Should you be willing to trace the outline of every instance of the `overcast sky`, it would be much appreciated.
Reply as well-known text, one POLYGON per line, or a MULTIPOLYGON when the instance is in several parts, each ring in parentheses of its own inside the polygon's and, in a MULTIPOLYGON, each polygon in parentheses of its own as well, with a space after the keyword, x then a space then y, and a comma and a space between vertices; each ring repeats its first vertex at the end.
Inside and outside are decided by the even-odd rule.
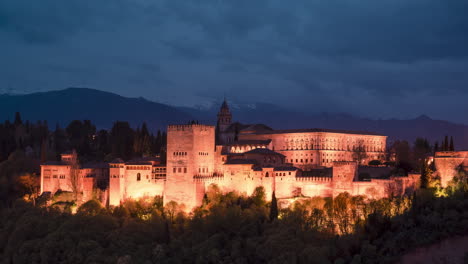
POLYGON ((424 113, 434 118, 468 123, 468 1, 462 0, 242 0, 0 0, 0 92, 23 93, 62 89, 68 87, 89 87, 133 97, 141 96, 151 100, 178 105, 202 105, 222 98, 225 93, 230 100, 245 102, 266 102, 306 111, 322 111, 343 112, 374 118, 411 118, 424 113))

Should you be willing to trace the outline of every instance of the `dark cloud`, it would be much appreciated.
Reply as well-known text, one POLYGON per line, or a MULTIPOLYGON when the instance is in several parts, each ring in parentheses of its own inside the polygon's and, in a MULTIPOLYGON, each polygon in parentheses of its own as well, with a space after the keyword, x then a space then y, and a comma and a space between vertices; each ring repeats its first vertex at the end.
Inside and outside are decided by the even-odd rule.
POLYGON ((464 0, 443 1, 433 0, 349 1, 302 0, 296 1, 270 0, 100 0, 37 1, 5 0, 0 2, 0 69, 0 90, 30 91, 57 89, 73 86, 87 86, 115 92, 127 96, 143 96, 151 99, 179 105, 198 105, 209 104, 225 94, 236 100, 269 102, 308 111, 339 111, 374 117, 410 117, 425 113, 435 117, 467 122, 468 118, 460 115, 460 109, 466 112, 468 108, 461 98, 466 98, 468 81, 468 2, 464 0))

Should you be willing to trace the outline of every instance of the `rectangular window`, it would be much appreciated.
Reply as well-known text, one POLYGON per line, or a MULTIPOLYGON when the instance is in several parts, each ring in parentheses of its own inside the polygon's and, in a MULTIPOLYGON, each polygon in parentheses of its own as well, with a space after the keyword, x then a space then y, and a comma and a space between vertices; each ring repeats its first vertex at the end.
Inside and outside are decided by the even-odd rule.
POLYGON ((178 173, 181 173, 182 172, 182 168, 178 168, 178 173))
POLYGON ((187 168, 184 168, 184 173, 187 173, 187 168))
POLYGON ((176 168, 173 168, 173 173, 176 173, 176 168))

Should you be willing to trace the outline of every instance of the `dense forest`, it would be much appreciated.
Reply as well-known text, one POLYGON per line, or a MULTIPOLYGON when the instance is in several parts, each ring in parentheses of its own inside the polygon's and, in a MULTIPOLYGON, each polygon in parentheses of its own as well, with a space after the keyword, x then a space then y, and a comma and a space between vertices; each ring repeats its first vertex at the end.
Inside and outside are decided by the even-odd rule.
POLYGON ((52 197, 37 197, 37 171, 40 161, 57 159, 58 153, 75 148, 83 161, 108 160, 118 157, 130 158, 163 152, 165 137, 163 131, 151 136, 145 125, 134 130, 126 122, 116 122, 110 131, 98 130, 88 121, 74 121, 64 129, 58 128, 51 132, 46 122, 24 123, 18 113, 14 122, 0 124, 1 159, 0 164, 0 263, 234 263, 394 263, 404 253, 413 248, 429 244, 454 235, 468 235, 468 176, 462 168, 448 188, 440 188, 431 168, 421 161, 435 150, 451 150, 454 139, 444 138, 441 145, 431 145, 426 139, 418 139, 412 145, 405 141, 394 142, 389 148, 388 155, 395 158, 395 172, 422 171, 422 188, 412 196, 392 197, 378 200, 343 193, 334 198, 299 197, 288 207, 274 196, 266 198, 263 188, 258 188, 248 196, 232 192, 224 194, 213 184, 204 198, 202 206, 188 215, 179 204, 171 202, 164 206, 161 197, 149 197, 138 200, 129 200, 119 207, 104 208, 98 201, 91 200, 77 208, 68 193, 58 192, 52 197))
POLYGON ((0 208, 0 259, 5 263, 394 263, 402 254, 410 249, 431 243, 450 236, 468 234, 468 201, 466 176, 462 174, 441 196, 432 189, 422 189, 411 197, 396 197, 378 200, 370 200, 361 196, 353 197, 346 193, 341 194, 333 199, 316 197, 299 199, 288 208, 278 210, 278 203, 274 197, 271 203, 266 203, 263 188, 257 188, 251 196, 244 196, 233 193, 221 194, 216 186, 212 186, 205 198, 202 206, 189 215, 185 214, 176 203, 168 203, 165 208, 160 197, 129 201, 118 207, 106 209, 93 199, 79 207, 76 214, 54 207, 43 207, 39 201, 36 207, 21 200, 16 201, 13 206, 0 208))
POLYGON ((65 128, 56 126, 54 131, 50 129, 47 121, 40 121, 36 123, 23 122, 20 113, 16 113, 14 122, 6 121, 0 124, 0 162, 8 159, 9 155, 16 151, 23 151, 29 156, 42 162, 49 160, 57 160, 61 153, 75 149, 80 157, 80 161, 84 162, 91 161, 109 161, 115 158, 120 158, 127 160, 136 157, 164 154, 164 148, 166 144, 166 133, 163 131, 157 131, 156 136, 148 130, 146 123, 135 129, 130 126, 128 122, 122 121, 116 121, 110 130, 103 129, 99 130, 88 120, 74 120, 65 128))

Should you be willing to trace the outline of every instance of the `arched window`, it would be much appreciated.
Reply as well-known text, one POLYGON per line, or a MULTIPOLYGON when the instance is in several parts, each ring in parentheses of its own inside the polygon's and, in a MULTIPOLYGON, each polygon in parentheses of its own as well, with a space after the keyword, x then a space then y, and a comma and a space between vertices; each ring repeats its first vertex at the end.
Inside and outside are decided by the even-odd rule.
POLYGON ((140 181, 141 179, 141 174, 139 173, 137 173, 137 181, 140 181))

